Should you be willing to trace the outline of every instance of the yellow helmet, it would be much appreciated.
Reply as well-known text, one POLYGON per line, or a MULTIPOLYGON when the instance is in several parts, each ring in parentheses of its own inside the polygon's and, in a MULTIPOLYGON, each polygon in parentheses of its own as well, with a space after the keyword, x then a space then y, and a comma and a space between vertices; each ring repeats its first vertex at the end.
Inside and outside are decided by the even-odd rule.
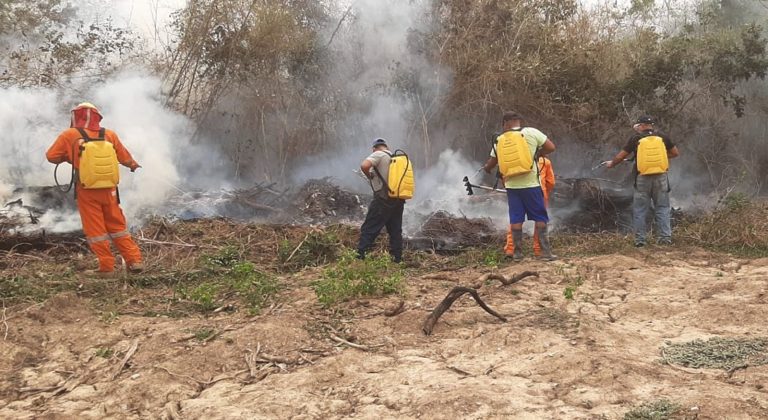
POLYGON ((98 113, 98 108, 94 105, 91 103, 87 102, 83 102, 79 104, 72 109, 73 111, 75 110, 87 108, 93 109, 97 111, 98 113))

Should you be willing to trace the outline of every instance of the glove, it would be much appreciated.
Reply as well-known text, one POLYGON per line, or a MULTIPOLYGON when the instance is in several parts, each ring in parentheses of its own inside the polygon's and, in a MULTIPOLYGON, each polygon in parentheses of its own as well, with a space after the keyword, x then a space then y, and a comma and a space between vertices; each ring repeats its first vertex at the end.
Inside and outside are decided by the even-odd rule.
POLYGON ((141 165, 137 164, 139 163, 134 162, 134 163, 130 168, 130 172, 134 172, 139 168, 141 168, 141 165))
POLYGON ((602 164, 608 168, 613 168, 615 165, 611 159, 610 161, 606 161, 602 164))

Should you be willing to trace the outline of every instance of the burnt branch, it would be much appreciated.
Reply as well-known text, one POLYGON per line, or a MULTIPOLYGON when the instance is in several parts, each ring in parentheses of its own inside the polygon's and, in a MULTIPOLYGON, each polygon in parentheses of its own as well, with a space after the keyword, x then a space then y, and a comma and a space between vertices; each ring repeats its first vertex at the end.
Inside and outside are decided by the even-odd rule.
POLYGON ((496 273, 486 274, 477 279, 475 289, 479 288, 488 280, 498 280, 505 286, 509 285, 514 284, 527 277, 534 276, 539 278, 539 273, 532 271, 524 271, 524 272, 517 274, 508 277, 501 274, 496 273))
POLYGON ((427 335, 431 335, 432 331, 440 316, 449 309, 458 298, 465 294, 470 294, 472 297, 481 308, 490 314, 504 322, 507 322, 506 318, 496 312, 485 304, 480 297, 476 289, 458 286, 455 286, 443 300, 432 312, 427 318, 423 324, 422 331, 427 335))

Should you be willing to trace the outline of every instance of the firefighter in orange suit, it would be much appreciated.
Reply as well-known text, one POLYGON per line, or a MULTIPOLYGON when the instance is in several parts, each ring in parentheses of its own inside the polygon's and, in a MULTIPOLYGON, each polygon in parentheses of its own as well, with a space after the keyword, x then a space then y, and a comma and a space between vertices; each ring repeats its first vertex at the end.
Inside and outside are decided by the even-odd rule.
MULTIPOLYGON (((555 177, 551 162, 547 157, 542 156, 538 158, 538 167, 541 187, 544 197, 545 206, 548 207, 548 198, 554 187, 555 183, 555 177)), ((514 244, 512 238, 511 228, 509 228, 507 234, 507 240, 505 248, 505 254, 511 256, 514 252, 514 244)), ((538 235, 538 231, 534 228, 534 243, 533 247, 535 256, 540 256, 541 252, 541 248, 538 235)))
POLYGON ((81 103, 72 110, 71 127, 61 133, 46 153, 49 162, 57 164, 64 162, 72 164, 75 171, 75 194, 85 236, 91 249, 98 256, 99 266, 96 274, 107 277, 115 272, 115 259, 109 246, 112 241, 125 261, 127 270, 133 273, 141 272, 143 268, 141 252, 133 240, 127 228, 125 217, 119 205, 119 197, 117 187, 119 176, 118 162, 127 167, 133 172, 140 167, 120 141, 117 134, 100 126, 102 117, 97 108, 89 103, 81 103), (102 159, 96 164, 88 164, 95 159, 102 159), (92 150, 91 146, 101 148, 92 150), (103 168, 108 168, 105 174, 103 168))

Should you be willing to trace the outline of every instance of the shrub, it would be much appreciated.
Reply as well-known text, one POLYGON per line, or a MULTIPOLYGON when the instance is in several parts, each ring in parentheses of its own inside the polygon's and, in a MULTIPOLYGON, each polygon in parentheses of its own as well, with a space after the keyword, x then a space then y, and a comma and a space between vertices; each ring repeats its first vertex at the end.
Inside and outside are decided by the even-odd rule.
POLYGON ((278 258, 281 264, 286 268, 290 270, 298 270, 310 266, 317 266, 326 264, 338 258, 338 253, 341 248, 341 241, 336 233, 324 231, 316 230, 311 232, 299 243, 295 244, 287 240, 281 241, 278 250, 278 258))
POLYGON ((313 287, 320 303, 327 307, 343 301, 355 298, 371 296, 377 296, 396 293, 401 290, 404 272, 402 266, 391 262, 388 255, 372 256, 364 260, 358 260, 354 251, 350 250, 345 252, 337 263, 325 269, 322 274, 322 279, 313 283, 313 287))

